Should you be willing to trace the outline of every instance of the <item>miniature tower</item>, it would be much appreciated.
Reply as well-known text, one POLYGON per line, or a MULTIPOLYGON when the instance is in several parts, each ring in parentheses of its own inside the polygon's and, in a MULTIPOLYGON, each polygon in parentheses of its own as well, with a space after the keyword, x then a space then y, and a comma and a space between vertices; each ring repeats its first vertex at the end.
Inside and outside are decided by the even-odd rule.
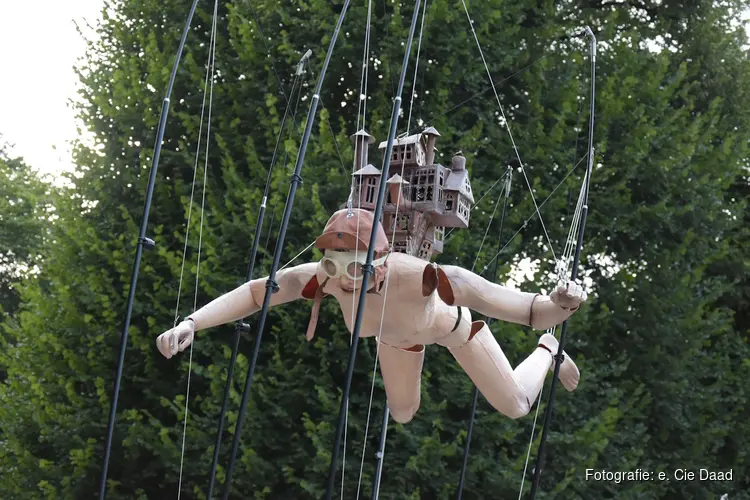
MULTIPOLYGON (((468 227, 471 206, 474 202, 466 166, 466 158, 459 152, 453 157, 450 168, 435 162, 436 142, 440 134, 435 128, 429 127, 420 133, 398 138, 394 143, 388 175, 388 198, 383 208, 383 223, 394 251, 406 253, 428 260, 435 254, 442 252, 445 227, 468 227)), ((381 151, 387 146, 384 141, 380 146, 381 151)))
MULTIPOLYGON (((382 215, 382 223, 394 251, 410 254, 425 260, 442 251, 446 227, 468 228, 471 209, 474 201, 465 158, 461 152, 454 154, 449 167, 435 162, 436 142, 441 135, 434 127, 429 127, 420 133, 399 137, 394 141, 388 172, 383 172, 368 162, 368 149, 375 139, 363 129, 350 136, 354 144, 354 168, 351 200, 352 206, 374 211, 381 180, 385 174, 387 186, 382 215)), ((381 142, 379 148, 384 154, 387 143, 381 142)))
POLYGON ((368 165, 368 155, 369 145, 375 141, 375 138, 363 129, 350 136, 354 144, 355 170, 359 170, 368 165))
POLYGON ((427 137, 426 150, 426 154, 425 165, 433 165, 435 156, 435 148, 436 138, 440 136, 439 132, 433 127, 429 127, 422 132, 423 135, 427 137))
POLYGON ((368 163, 368 158, 369 146, 376 140, 366 130, 362 129, 350 136, 354 145, 354 169, 352 187, 352 191, 350 195, 351 207, 356 207, 369 210, 373 210, 375 206, 376 196, 380 174, 380 170, 368 163))

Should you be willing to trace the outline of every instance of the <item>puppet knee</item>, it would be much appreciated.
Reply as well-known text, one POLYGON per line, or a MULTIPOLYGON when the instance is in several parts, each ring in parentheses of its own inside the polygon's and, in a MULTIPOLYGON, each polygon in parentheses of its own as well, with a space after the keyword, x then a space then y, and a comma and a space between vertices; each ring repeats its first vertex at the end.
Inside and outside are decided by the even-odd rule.
POLYGON ((491 406, 504 415, 513 419, 520 418, 528 414, 531 408, 531 404, 524 391, 515 380, 513 370, 503 352, 484 321, 473 321, 468 339, 462 346, 448 348, 451 353, 474 383, 491 406))
POLYGON ((411 421, 418 410, 418 406, 413 408, 401 408, 393 406, 389 402, 388 406, 389 412, 392 418, 398 423, 405 424, 411 421))
POLYGON ((496 410, 512 419, 517 419, 528 415, 531 409, 531 404, 524 394, 516 394, 511 404, 500 407, 493 406, 496 410))

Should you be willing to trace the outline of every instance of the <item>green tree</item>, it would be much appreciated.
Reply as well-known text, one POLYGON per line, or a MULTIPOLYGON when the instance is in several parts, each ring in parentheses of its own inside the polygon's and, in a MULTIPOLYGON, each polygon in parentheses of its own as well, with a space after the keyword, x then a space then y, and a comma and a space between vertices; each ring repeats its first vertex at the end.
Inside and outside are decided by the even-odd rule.
POLYGON ((13 290, 14 286, 25 278, 35 273, 40 262, 41 252, 45 242, 46 225, 54 219, 54 206, 49 203, 50 187, 44 183, 32 169, 20 158, 12 156, 7 146, 1 146, 0 151, 0 318, 11 316, 19 304, 17 293, 13 290))

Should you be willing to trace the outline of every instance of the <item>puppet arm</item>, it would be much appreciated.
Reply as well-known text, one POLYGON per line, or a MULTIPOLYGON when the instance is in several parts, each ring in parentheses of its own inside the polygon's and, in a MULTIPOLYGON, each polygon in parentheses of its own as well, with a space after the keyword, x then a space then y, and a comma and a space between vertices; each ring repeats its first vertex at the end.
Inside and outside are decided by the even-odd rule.
MULTIPOLYGON (((194 324, 194 331, 198 331, 238 320, 258 312, 261 308, 265 297, 267 277, 252 280, 221 296, 189 315, 185 320, 192 320, 194 324)), ((279 290, 271 296, 270 307, 282 304, 302 298, 302 291, 306 284, 316 273, 317 263, 309 263, 282 270, 276 274, 276 281, 279 286, 279 290)))
POLYGON ((538 330, 545 330, 568 319, 586 299, 586 293, 575 282, 569 282, 557 289, 549 296, 519 291, 493 283, 474 273, 458 266, 442 266, 437 268, 438 276, 438 292, 441 299, 449 305, 464 306, 486 316, 531 327, 538 330))
MULTIPOLYGON (((158 336, 156 342, 157 347, 163 356, 169 359, 179 352, 184 351, 192 342, 196 331, 205 329, 235 321, 255 313, 261 309, 266 291, 267 277, 250 281, 219 297, 196 311, 178 325, 158 336)), ((315 275, 317 263, 309 263, 277 272, 276 281, 279 286, 279 290, 271 296, 270 307, 301 298, 305 286, 315 275)))

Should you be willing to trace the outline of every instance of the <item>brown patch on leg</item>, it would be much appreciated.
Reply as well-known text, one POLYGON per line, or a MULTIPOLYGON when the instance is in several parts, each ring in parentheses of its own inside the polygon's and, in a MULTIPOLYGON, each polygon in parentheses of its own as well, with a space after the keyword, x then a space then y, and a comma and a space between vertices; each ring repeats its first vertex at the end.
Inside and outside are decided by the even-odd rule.
POLYGON ((552 354, 554 354, 550 348, 541 343, 539 343, 538 346, 546 350, 552 354))
POLYGON ((437 269, 438 281, 437 288, 439 297, 448 305, 454 305, 455 298, 450 281, 446 274, 442 269, 438 267, 437 269))
POLYGON ((431 264, 425 266, 423 271, 422 282, 422 293, 423 297, 427 297, 433 293, 437 287, 438 279, 435 267, 431 264))
POLYGON ((414 345, 414 346, 407 348, 402 349, 405 351, 412 352, 420 353, 424 349, 424 345, 414 345))
POLYGON ((479 332, 485 325, 485 321, 473 321, 472 324, 469 337, 467 341, 468 342, 472 340, 475 334, 479 332))

